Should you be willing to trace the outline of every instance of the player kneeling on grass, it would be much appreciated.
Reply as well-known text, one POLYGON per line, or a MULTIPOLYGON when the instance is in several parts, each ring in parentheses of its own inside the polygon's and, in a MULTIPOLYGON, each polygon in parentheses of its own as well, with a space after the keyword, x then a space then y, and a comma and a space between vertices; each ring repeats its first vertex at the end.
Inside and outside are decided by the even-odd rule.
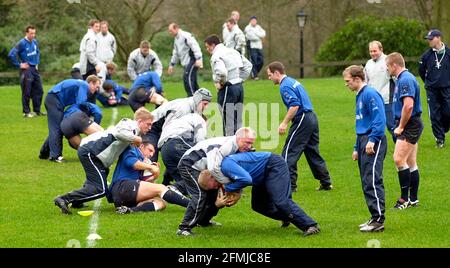
POLYGON ((239 199, 241 189, 252 184, 252 209, 257 212, 263 215, 273 219, 282 221, 282 227, 286 227, 291 223, 304 232, 303 235, 307 236, 319 233, 320 229, 317 223, 311 218, 291 199, 290 176, 289 170, 287 164, 281 156, 268 152, 247 152, 230 155, 224 158, 221 165, 221 170, 224 176, 234 179, 225 185, 225 194, 228 206, 234 203, 239 199))
POLYGON ((120 156, 115 170, 113 176, 112 183, 110 187, 110 193, 113 201, 116 208, 116 212, 120 214, 125 214, 133 212, 146 212, 163 210, 166 206, 166 202, 176 204, 185 207, 189 204, 190 199, 171 190, 164 185, 153 183, 159 177, 160 169, 158 163, 153 163, 148 159, 154 154, 155 149, 148 139, 144 137, 143 142, 139 147, 129 146, 120 156))

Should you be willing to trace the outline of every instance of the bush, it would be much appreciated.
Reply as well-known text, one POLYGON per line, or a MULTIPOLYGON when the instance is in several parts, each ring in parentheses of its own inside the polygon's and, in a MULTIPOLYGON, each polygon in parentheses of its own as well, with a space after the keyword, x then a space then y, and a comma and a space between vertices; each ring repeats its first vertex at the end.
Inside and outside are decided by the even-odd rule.
MULTIPOLYGON (((418 21, 414 20, 409 20, 399 17, 388 19, 380 19, 369 16, 365 16, 347 20, 347 24, 339 31, 335 33, 325 42, 321 46, 315 57, 316 61, 320 62, 360 60, 369 58, 368 49, 368 45, 371 41, 376 40, 380 41, 383 45, 386 54, 396 51, 401 53, 405 57, 419 57, 428 47, 427 42, 422 38, 426 30, 424 25, 418 21)), ((344 67, 326 67, 322 69, 322 75, 330 76, 331 75, 340 75, 344 67)), ((407 66, 412 72, 417 74, 418 67, 418 63, 408 62, 407 66)))

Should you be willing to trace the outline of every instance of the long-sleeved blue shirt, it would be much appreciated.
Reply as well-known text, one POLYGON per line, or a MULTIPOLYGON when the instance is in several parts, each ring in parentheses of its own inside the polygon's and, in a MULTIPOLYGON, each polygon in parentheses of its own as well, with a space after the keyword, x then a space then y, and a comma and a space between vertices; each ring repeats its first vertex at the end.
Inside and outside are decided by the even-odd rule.
POLYGON ((313 107, 308 95, 303 86, 299 82, 294 79, 290 77, 286 76, 282 80, 280 84, 280 93, 283 101, 287 108, 288 109, 292 107, 298 106, 299 108, 297 112, 296 116, 298 116, 305 112, 309 112, 313 111, 313 107))
POLYGON ((384 106, 384 102, 382 97, 375 89, 371 87, 366 85, 359 91, 356 97, 356 135, 369 135, 369 141, 375 143, 379 141, 385 134, 385 128, 386 122, 384 106))
POLYGON ((412 97, 414 100, 414 105, 411 117, 413 117, 421 114, 422 110, 420 98, 420 88, 416 78, 407 70, 406 70, 399 74, 398 79, 396 83, 393 101, 393 112, 396 120, 401 118, 403 106, 403 97, 412 97))
POLYGON ((143 161, 144 157, 138 148, 134 146, 128 146, 122 153, 119 157, 116 167, 113 174, 112 182, 110 188, 111 189, 114 184, 120 181, 125 180, 137 180, 141 178, 143 171, 134 169, 134 165, 139 161, 143 161))
POLYGON ((252 185, 259 185, 263 183, 265 176, 264 176, 267 163, 272 153, 268 152, 248 152, 242 153, 235 154, 225 157, 223 161, 221 166, 221 170, 224 175, 229 178, 231 182, 225 185, 225 192, 235 192, 240 190, 247 186, 252 185))
POLYGON ((59 83, 49 90, 48 94, 56 94, 61 103, 65 107, 74 104, 79 104, 87 102, 88 98, 89 88, 89 84, 85 81, 73 79, 69 79, 63 81, 59 83))
POLYGON ((27 63, 32 66, 38 65, 40 61, 40 52, 37 40, 33 39, 30 43, 25 37, 16 44, 16 46, 11 49, 8 55, 13 65, 18 68, 20 67, 20 63, 27 63))
POLYGON ((79 104, 75 104, 66 109, 64 113, 64 118, 68 117, 72 114, 78 111, 80 111, 84 112, 87 116, 91 116, 94 118, 94 122, 95 122, 100 125, 102 118, 102 112, 100 108, 95 104, 88 102, 84 102, 86 103, 79 104))
POLYGON ((151 87, 155 87, 157 93, 160 94, 162 91, 162 84, 158 74, 156 72, 152 71, 148 71, 138 75, 136 79, 132 85, 130 91, 134 91, 136 89, 140 87, 144 87, 148 91, 151 87))
POLYGON ((450 48, 445 45, 444 51, 440 53, 431 48, 422 55, 419 67, 419 73, 421 77, 425 84, 425 88, 445 88, 450 87, 450 48), (439 68, 437 68, 437 60, 439 63, 439 68))

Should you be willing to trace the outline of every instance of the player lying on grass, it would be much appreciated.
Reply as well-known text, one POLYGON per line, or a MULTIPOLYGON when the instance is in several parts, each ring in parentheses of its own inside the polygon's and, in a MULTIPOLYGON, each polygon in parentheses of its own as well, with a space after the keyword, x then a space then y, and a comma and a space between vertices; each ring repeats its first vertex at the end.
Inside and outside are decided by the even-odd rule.
POLYGON ((120 214, 125 214, 133 212, 147 212, 163 210, 166 206, 166 202, 176 204, 185 207, 189 204, 190 200, 184 196, 171 190, 164 185, 153 182, 159 177, 160 169, 158 163, 152 163, 149 159, 155 152, 154 146, 144 136, 142 144, 139 147, 129 146, 120 156, 114 172, 111 186, 109 192, 116 208, 116 212, 120 214))

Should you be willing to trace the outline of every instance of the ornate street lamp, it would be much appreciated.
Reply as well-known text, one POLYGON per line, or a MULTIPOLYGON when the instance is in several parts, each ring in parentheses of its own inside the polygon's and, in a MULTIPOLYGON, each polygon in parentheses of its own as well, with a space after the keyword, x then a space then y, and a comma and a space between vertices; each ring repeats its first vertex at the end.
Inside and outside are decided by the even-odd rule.
POLYGON ((298 12, 296 16, 300 30, 300 78, 303 78, 304 76, 304 69, 302 65, 303 65, 304 61, 304 54, 303 37, 303 33, 307 18, 307 16, 304 12, 303 10, 302 10, 298 12))

